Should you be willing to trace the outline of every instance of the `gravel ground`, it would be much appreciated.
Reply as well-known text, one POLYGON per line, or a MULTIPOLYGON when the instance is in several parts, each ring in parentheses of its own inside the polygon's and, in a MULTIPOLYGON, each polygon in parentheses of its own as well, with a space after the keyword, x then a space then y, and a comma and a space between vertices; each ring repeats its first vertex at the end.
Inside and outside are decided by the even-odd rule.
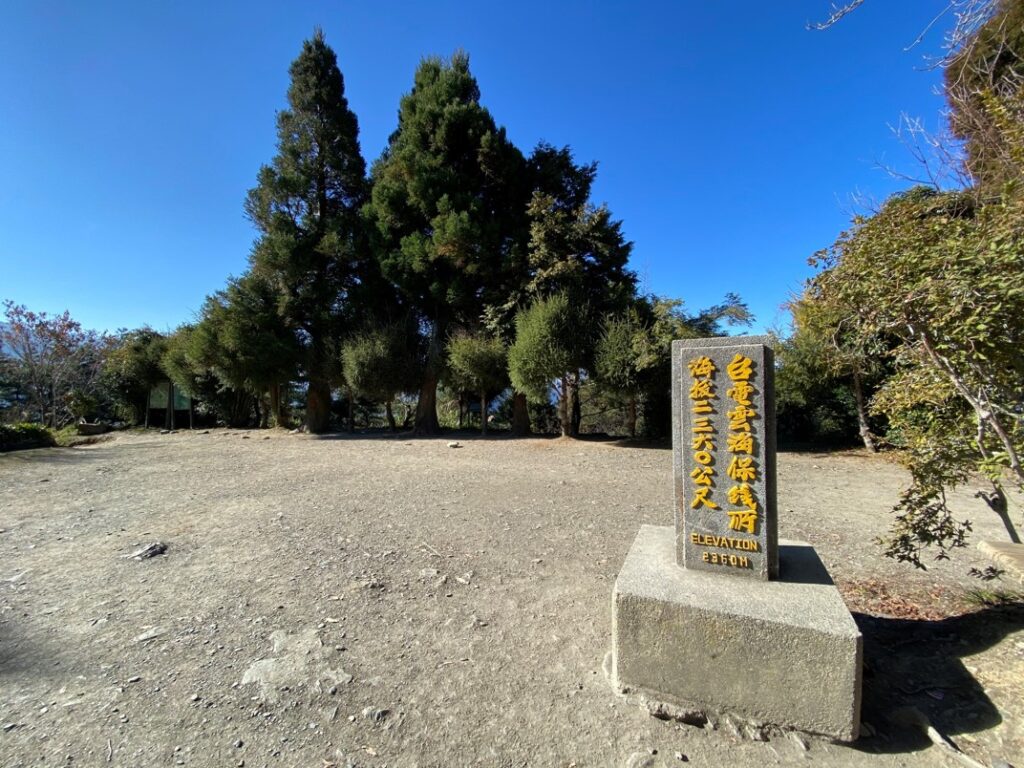
MULTIPOLYGON (((617 571, 641 523, 671 524, 671 452, 605 442, 467 437, 431 440, 384 436, 318 438, 272 431, 213 430, 170 434, 128 433, 88 447, 28 451, 0 456, 0 766, 19 766, 612 766, 735 765, 937 766, 958 764, 898 713, 901 707, 915 706, 969 755, 986 765, 1024 763, 1024 610, 1018 605, 984 609, 964 598, 978 583, 965 572, 987 564, 972 546, 923 573, 883 559, 874 539, 884 533, 905 473, 883 459, 856 453, 779 455, 780 536, 808 540, 818 549, 865 633, 865 719, 868 735, 851 747, 775 732, 758 742, 723 718, 701 728, 657 719, 610 689, 601 667, 610 642, 610 595, 617 571), (167 553, 141 561, 121 557, 155 541, 167 542, 167 553)), ((975 540, 1007 536, 969 488, 954 499, 975 522, 975 540)))

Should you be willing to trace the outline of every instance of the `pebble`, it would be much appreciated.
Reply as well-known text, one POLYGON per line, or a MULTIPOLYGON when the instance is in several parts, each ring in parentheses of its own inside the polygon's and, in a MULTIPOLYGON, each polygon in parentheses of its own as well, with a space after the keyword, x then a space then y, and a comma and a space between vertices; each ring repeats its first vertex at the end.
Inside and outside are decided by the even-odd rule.
POLYGON ((239 739, 234 742, 234 747, 237 748, 241 748, 244 744, 244 742, 240 739, 239 739))
POLYGON ((127 682, 129 683, 133 683, 141 681, 141 677, 136 675, 129 678, 128 678, 127 682))
POLYGON ((363 717, 371 720, 375 723, 381 723, 389 714, 391 710, 371 707, 368 706, 362 710, 363 717))
POLYGON ((200 696, 197 694, 193 694, 190 699, 193 702, 197 702, 200 700, 200 696))

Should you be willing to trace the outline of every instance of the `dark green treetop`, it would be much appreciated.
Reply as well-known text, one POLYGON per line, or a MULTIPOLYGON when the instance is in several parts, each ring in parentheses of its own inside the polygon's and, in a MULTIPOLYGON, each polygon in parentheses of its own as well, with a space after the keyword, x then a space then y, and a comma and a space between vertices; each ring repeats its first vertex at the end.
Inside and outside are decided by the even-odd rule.
POLYGON ((372 168, 373 192, 367 212, 379 235, 379 257, 382 274, 396 285, 409 306, 424 323, 429 337, 429 350, 415 428, 423 433, 436 431, 435 387, 443 364, 443 345, 450 326, 473 327, 478 324, 484 305, 497 302, 522 269, 526 191, 525 161, 481 102, 478 84, 470 71, 468 56, 458 51, 447 63, 435 56, 422 61, 415 75, 413 88, 400 102, 398 125, 385 152, 372 168))
POLYGON ((329 381, 338 366, 332 343, 345 319, 346 297, 357 285, 368 260, 361 211, 367 197, 366 166, 359 149, 357 120, 348 105, 336 56, 318 30, 290 67, 289 108, 278 113, 278 152, 270 164, 261 168, 256 187, 249 192, 245 210, 261 234, 251 254, 252 268, 271 284, 276 292, 279 315, 300 334, 306 348, 305 366, 309 384, 307 403, 307 424, 313 432, 326 428, 330 394, 329 381))

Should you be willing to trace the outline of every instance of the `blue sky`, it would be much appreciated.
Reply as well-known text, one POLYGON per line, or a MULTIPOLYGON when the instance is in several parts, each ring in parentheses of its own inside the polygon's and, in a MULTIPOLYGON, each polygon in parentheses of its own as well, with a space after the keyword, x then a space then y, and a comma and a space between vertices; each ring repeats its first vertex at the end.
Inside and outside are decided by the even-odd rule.
POLYGON ((905 185, 875 168, 880 160, 913 170, 913 164, 889 130, 903 111, 940 125, 939 73, 927 69, 922 55, 938 51, 938 32, 914 50, 904 50, 945 3, 940 0, 871 1, 828 32, 808 32, 804 24, 827 14, 828 0, 630 3, 594 2, 317 2, 161 3, 13 0, 0 8, 0 296, 50 313, 67 309, 87 327, 110 330, 147 324, 163 331, 193 318, 205 296, 245 269, 254 232, 241 211, 244 195, 275 151, 275 111, 285 106, 288 66, 318 24, 337 53, 368 164, 379 155, 396 123, 397 106, 422 56, 467 50, 487 107, 526 153, 540 140, 572 147, 578 160, 600 162, 594 197, 608 204, 634 246, 632 262, 646 292, 682 298, 692 311, 717 303, 728 290, 741 294, 757 316, 756 331, 787 320, 780 307, 811 272, 806 259, 847 226, 854 192, 881 199, 905 185))

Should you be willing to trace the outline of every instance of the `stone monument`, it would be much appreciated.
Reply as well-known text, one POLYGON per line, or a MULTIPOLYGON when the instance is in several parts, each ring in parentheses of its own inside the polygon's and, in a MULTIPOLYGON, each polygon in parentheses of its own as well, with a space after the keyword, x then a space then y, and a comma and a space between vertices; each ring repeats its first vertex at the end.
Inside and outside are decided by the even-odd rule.
POLYGON ((728 337, 675 341, 672 348, 672 414, 675 527, 642 526, 619 573, 613 593, 612 673, 616 687, 675 705, 737 715, 748 720, 820 734, 842 741, 856 740, 859 731, 862 637, 819 557, 808 543, 778 540, 775 476, 774 363, 767 337, 728 337))

